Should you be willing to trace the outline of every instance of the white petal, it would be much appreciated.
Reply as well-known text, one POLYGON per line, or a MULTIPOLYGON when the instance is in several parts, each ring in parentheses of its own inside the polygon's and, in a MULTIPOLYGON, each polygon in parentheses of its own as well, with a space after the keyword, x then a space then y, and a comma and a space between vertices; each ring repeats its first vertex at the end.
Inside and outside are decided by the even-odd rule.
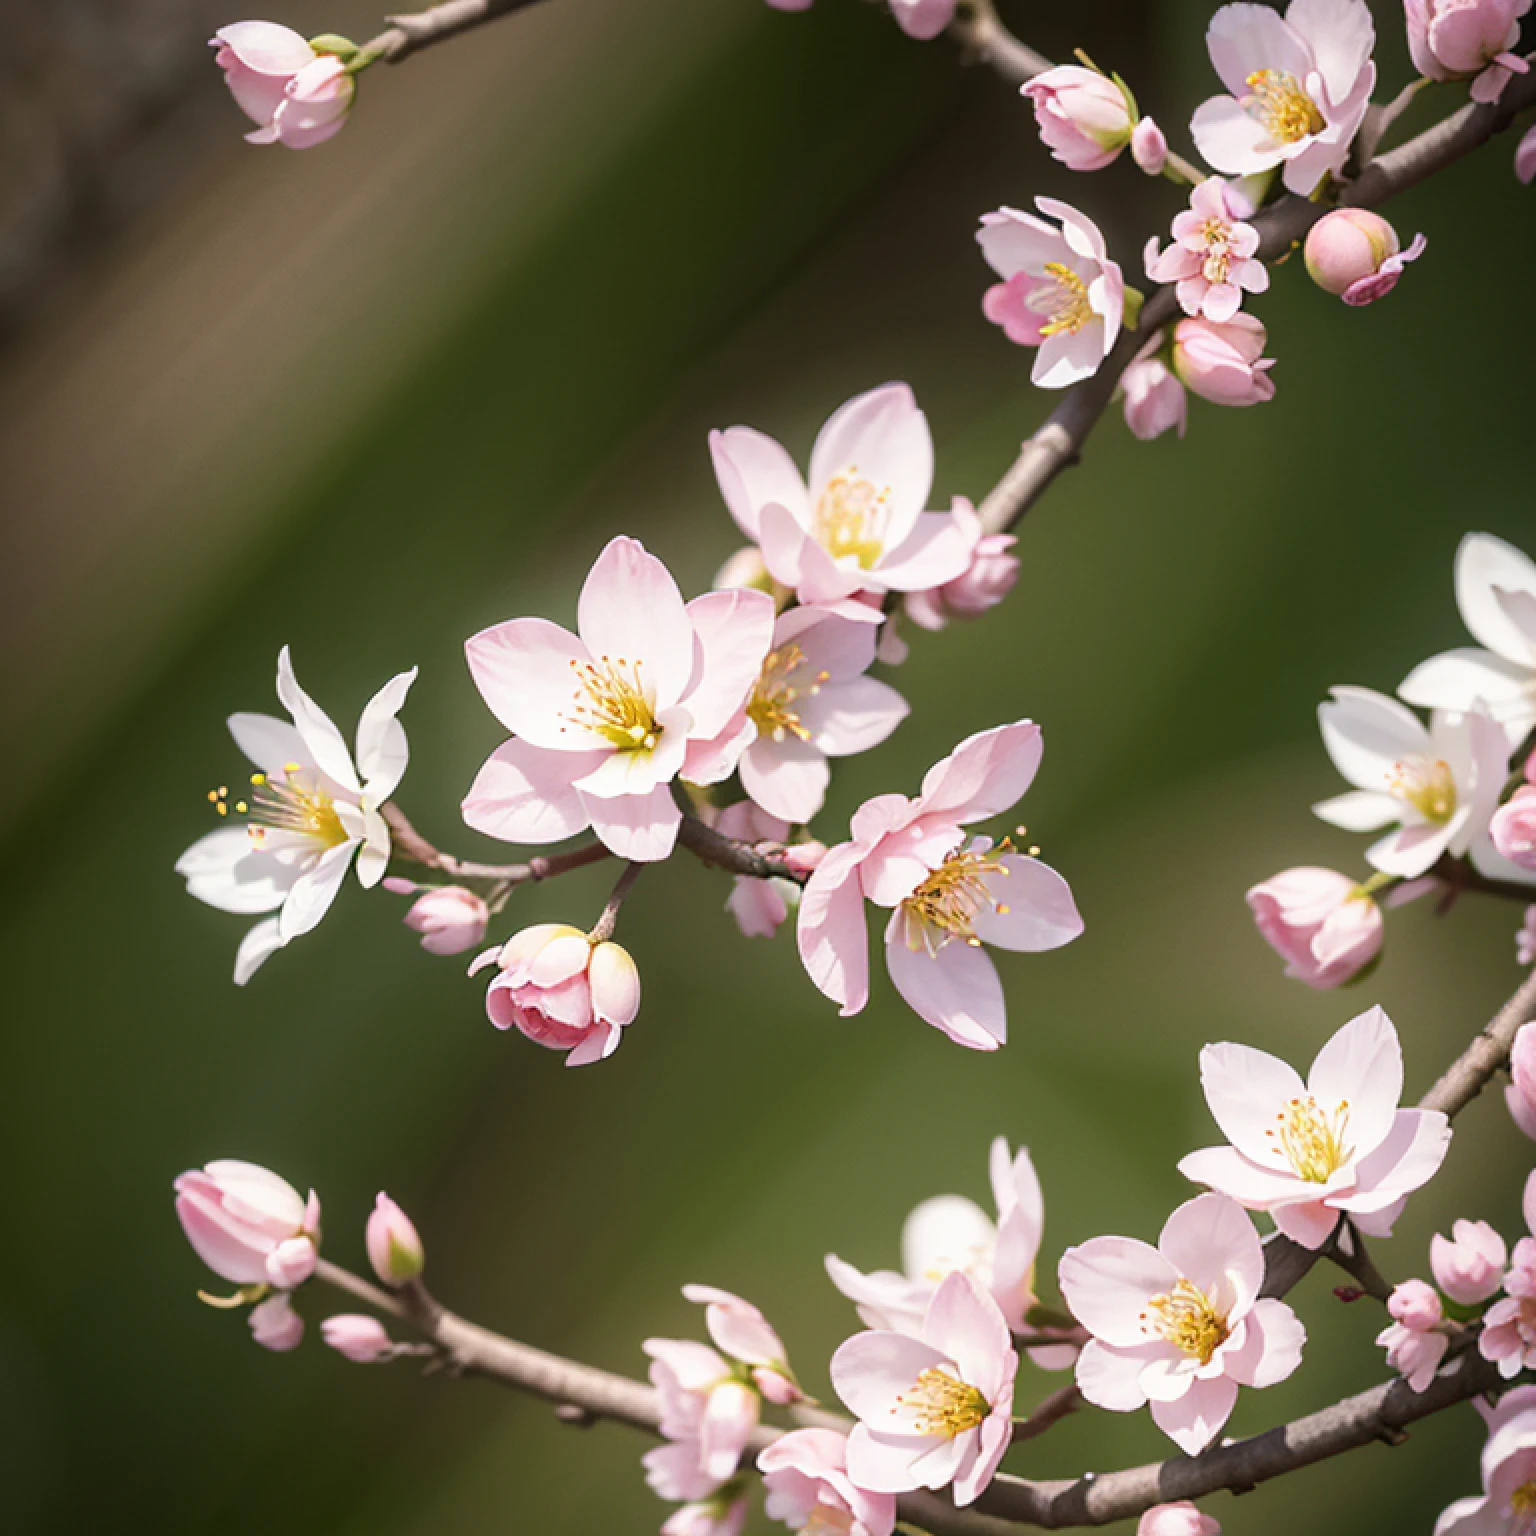
POLYGON ((1332 699, 1319 706, 1319 722, 1325 748, 1344 779, 1362 789, 1384 791, 1397 762, 1407 756, 1425 752, 1430 744, 1427 728, 1406 707, 1384 694, 1365 688, 1345 686, 1331 689, 1332 699))
POLYGON ((1475 532, 1464 537, 1456 555, 1455 589, 1458 606, 1467 628, 1482 645, 1506 659, 1529 667, 1536 666, 1536 657, 1529 640, 1496 597, 1495 588, 1536 593, 1536 564, 1517 548, 1496 536, 1475 532))
POLYGON ((1313 814, 1331 825, 1353 832, 1373 831, 1383 826, 1397 824, 1403 813, 1403 805, 1390 795, 1368 790, 1354 790, 1317 803, 1311 807, 1313 814))
POLYGON ((237 952, 234 971, 234 984, 244 986, 269 956, 286 945, 287 940, 281 936, 279 919, 273 916, 253 926, 244 937, 237 952))
POLYGON ((364 792, 377 804, 388 798, 398 786, 408 763, 408 746, 404 728, 396 717, 417 675, 417 668, 412 668, 407 672, 397 674, 374 695, 362 712, 357 730, 357 765, 364 783, 364 792))
POLYGON ((284 646, 280 652, 277 677, 277 696, 293 717, 295 724, 307 747, 309 759, 338 784, 355 793, 361 791, 347 747, 337 727, 301 687, 294 674, 288 647, 284 646))
POLYGON ((286 900, 279 917, 284 942, 311 931, 320 922, 335 898, 359 844, 348 841, 327 850, 295 883, 286 900))

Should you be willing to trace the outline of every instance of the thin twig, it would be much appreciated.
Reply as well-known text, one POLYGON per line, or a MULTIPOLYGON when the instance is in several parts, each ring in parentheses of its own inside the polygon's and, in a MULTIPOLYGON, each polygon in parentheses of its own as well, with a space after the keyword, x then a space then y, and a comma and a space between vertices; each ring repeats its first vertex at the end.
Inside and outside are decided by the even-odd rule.
POLYGON ((1463 893, 1484 894, 1529 905, 1536 904, 1536 887, 1515 881, 1486 877, 1477 872, 1467 860, 1444 854, 1428 873, 1449 887, 1448 896, 1454 897, 1463 893))
POLYGON ((630 890, 647 866, 640 862, 630 862, 619 877, 601 914, 588 936, 593 944, 603 943, 612 939, 622 905, 630 890))
POLYGON ((415 863, 457 879, 491 880, 509 886, 541 881, 611 857, 610 850, 593 840, 561 854, 535 857, 523 863, 496 865, 460 859, 437 848, 418 832, 396 802, 388 801, 381 808, 380 813, 390 830, 392 852, 415 863))
POLYGON ((968 59, 988 66, 1011 84, 1021 85, 1052 67, 1051 61, 1014 36, 1003 24, 997 14, 992 0, 961 0, 948 32, 960 45, 968 59))
POLYGON ((431 45, 532 5, 540 0, 446 0, 446 2, 417 13, 389 16, 387 28, 361 47, 358 53, 369 60, 395 64, 431 45))

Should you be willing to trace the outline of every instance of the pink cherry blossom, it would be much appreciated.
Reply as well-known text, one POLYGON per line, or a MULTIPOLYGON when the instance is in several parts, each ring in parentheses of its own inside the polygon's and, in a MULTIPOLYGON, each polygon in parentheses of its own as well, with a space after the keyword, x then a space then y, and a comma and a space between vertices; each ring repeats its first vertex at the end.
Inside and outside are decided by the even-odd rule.
POLYGON ((1356 789, 1312 806, 1314 814, 1332 825, 1358 832, 1395 827, 1366 850, 1365 858, 1375 869, 1410 880, 1426 873, 1442 855, 1469 855, 1474 866, 1488 875, 1504 872, 1488 831, 1507 773, 1509 750, 1505 732, 1481 707, 1463 713, 1436 709, 1427 728, 1410 710, 1384 694, 1360 687, 1336 687, 1318 712, 1325 749, 1342 775, 1356 789))
POLYGON ((355 1363, 376 1363, 390 1358, 394 1352, 394 1345, 382 1324, 374 1317, 362 1314, 336 1314, 321 1321, 321 1336, 327 1345, 355 1363))
POLYGON ((369 1215, 365 1231, 365 1246, 371 1265, 381 1282, 392 1287, 402 1285, 420 1275, 424 1269, 424 1248, 417 1229, 400 1206, 385 1193, 379 1192, 374 1209, 369 1215))
POLYGON ((1406 264, 1417 259, 1427 246, 1424 235, 1417 235, 1407 250, 1402 248, 1393 225, 1371 210, 1349 208, 1332 210, 1310 227, 1303 254, 1308 273, 1319 286, 1356 308, 1367 305, 1393 291, 1406 264))
POLYGON ((745 1493, 734 1491, 740 1485, 733 1483, 714 1498, 682 1504, 660 1527, 660 1536, 739 1536, 745 1525, 749 1502, 745 1493))
POLYGON ((684 1501, 660 1528, 664 1536, 738 1536, 745 1522, 747 1502, 741 1478, 722 1479, 711 1477, 701 1469, 698 1442, 681 1439, 654 1448, 641 1457, 648 1485, 664 1500, 684 1501))
POLYGON ((787 1353, 780 1338, 757 1307, 730 1292, 704 1285, 690 1284, 683 1287, 684 1298, 706 1307, 706 1328, 719 1351, 747 1368, 754 1384, 770 1402, 785 1406, 801 1400, 803 1395, 787 1362, 787 1353))
MULTIPOLYGON (((744 936, 772 938, 797 905, 801 889, 792 881, 774 878, 764 880, 745 876, 735 876, 732 883, 732 891, 725 904, 744 936)), ((770 815, 749 799, 736 802, 712 815, 712 824, 725 835, 768 851, 782 852, 791 829, 787 822, 770 815)))
MULTIPOLYGON (((870 1328, 921 1337, 924 1319, 940 1282, 957 1270, 971 1276, 994 1300, 1012 1332, 1022 1330, 1037 1299, 1033 1287, 1035 1267, 1043 1235, 1043 1193, 1026 1148, 1011 1156, 1006 1138, 997 1136, 990 1147, 989 1172, 997 1215, 995 1222, 971 1199, 949 1193, 922 1201, 908 1215, 901 1234, 902 1273, 883 1269, 864 1274, 831 1253, 824 1262, 834 1286, 857 1305, 859 1316, 870 1328)), ((1071 1364, 1076 1352, 1070 1347, 1047 1346, 1030 1352, 1038 1364, 1053 1369, 1071 1364)))
POLYGON ((1513 75, 1527 73, 1528 63, 1518 52, 1521 30, 1519 19, 1529 11, 1532 0, 1405 0, 1408 41, 1413 65, 1424 77, 1439 81, 1470 79, 1472 100, 1488 104, 1497 101, 1513 75))
POLYGON ((1221 324, 1229 321, 1241 306, 1243 292, 1261 293, 1269 289, 1269 271, 1257 257, 1259 232, 1244 220, 1253 210, 1224 179, 1212 176, 1197 185, 1191 193, 1190 208, 1174 217, 1172 228, 1173 244, 1159 254, 1154 240, 1147 249, 1146 274, 1156 283, 1175 283, 1177 300, 1185 313, 1221 324))
POLYGON ((909 36, 918 40, 930 40, 937 37, 949 26, 955 15, 957 0, 889 0, 891 12, 901 29, 909 36))
POLYGON ((1517 789, 1512 797, 1494 813, 1489 831, 1493 845, 1500 856, 1523 869, 1536 871, 1536 786, 1526 784, 1517 789))
POLYGON ((1094 171, 1110 164, 1130 141, 1136 111, 1121 85, 1092 69, 1069 65, 1049 69, 1031 78, 1020 91, 1032 103, 1041 137, 1054 158, 1073 171, 1094 171))
POLYGON ((977 238, 986 261, 1004 281, 986 291, 982 311, 1013 343, 1038 349, 1031 374, 1032 382, 1043 388, 1064 388, 1094 374, 1113 347, 1123 323, 1125 287, 1121 268, 1108 257, 1105 239, 1096 224, 1070 205, 1052 198, 1036 198, 1036 207, 1059 225, 1009 207, 984 215, 977 238))
POLYGON ((1183 385, 1159 353, 1160 343, 1155 340, 1126 369, 1120 380, 1126 424, 1135 436, 1144 441, 1152 440, 1170 430, 1175 430, 1181 439, 1187 427, 1187 394, 1183 385))
POLYGON ((1213 404, 1240 407, 1269 402, 1276 390, 1268 374, 1275 360, 1262 356, 1268 335, 1260 320, 1241 311, 1221 325, 1202 318, 1185 317, 1174 328, 1171 357, 1173 372, 1185 387, 1213 404))
POLYGON ((1209 99, 1195 113, 1190 128, 1202 157, 1221 172, 1244 177, 1282 164, 1285 188, 1308 197, 1328 174, 1340 172, 1364 116, 1377 75, 1370 57, 1376 37, 1366 0, 1292 0, 1283 18, 1264 4, 1228 4, 1214 13, 1206 40, 1212 64, 1230 94, 1209 99))
POLYGON ((1135 163, 1144 173, 1154 176, 1161 175, 1167 162, 1168 146, 1165 134, 1151 116, 1144 116, 1137 122, 1132 132, 1130 143, 1132 157, 1135 163))
POLYGON ((846 1536, 891 1536, 897 1512, 894 1494, 869 1492, 855 1484, 847 1474, 847 1436, 827 1428, 796 1429, 780 1437, 758 1455, 757 1466, 763 1476, 767 1516, 797 1530, 846 1536))
POLYGON ((1156 1505, 1144 1512, 1138 1523, 1136 1536, 1221 1536, 1221 1526, 1216 1519, 1200 1511, 1192 1502, 1186 1500, 1173 1503, 1156 1505))
POLYGON ((1514 160, 1515 174, 1522 183, 1528 185, 1536 180, 1536 124, 1524 132, 1517 145, 1514 160))
POLYGON ((1395 1321, 1377 1336, 1375 1342, 1386 1350, 1389 1366, 1400 1373, 1414 1392, 1423 1392, 1432 1380, 1449 1346, 1449 1337, 1441 1328, 1443 1313, 1440 1298, 1434 1289, 1421 1280, 1414 1279, 1399 1284, 1388 1299, 1386 1307, 1395 1321))
POLYGON ((1330 989, 1346 984, 1378 957, 1382 946, 1384 923, 1378 903, 1348 876, 1320 867, 1300 867, 1284 871, 1251 888, 1245 897, 1261 934, 1287 963, 1285 976, 1301 980, 1315 989, 1330 989))
MULTIPOLYGON (((1516 1124, 1525 1135, 1536 1141, 1536 1024, 1527 1023, 1517 1032, 1512 1045, 1510 1062, 1512 1081, 1505 1090, 1507 1106, 1516 1124)), ((1521 940, 1518 962, 1523 965, 1536 964, 1536 906, 1526 909, 1525 925, 1517 937, 1521 940)))
POLYGON ((876 1330, 855 1335, 840 1346, 831 1360, 831 1378, 838 1395, 859 1420, 847 1440, 847 1472, 855 1484, 874 1493, 892 1493, 952 1486, 954 1502, 962 1507, 973 1502, 990 1482, 1010 1441, 1014 1381, 1018 1364, 1007 1323, 992 1298, 961 1270, 946 1277, 933 1295, 919 1336, 876 1330))
POLYGON ((458 886, 424 886, 399 877, 389 877, 383 882, 385 889, 399 895, 420 894, 403 920, 406 926, 423 935, 422 948, 435 955, 453 955, 472 949, 483 942, 489 919, 489 910, 483 898, 467 888, 458 886))
MULTIPOLYGON (((692 1340, 651 1338, 641 1346, 651 1358, 650 1379, 660 1395, 660 1428, 663 1435, 689 1447, 695 1473, 715 1486, 733 1475, 759 1416, 761 1396, 721 1355, 708 1345, 692 1340)), ((680 1452, 664 1465, 683 1465, 680 1452)), ((697 1496, 685 1492, 667 1496, 689 1498, 697 1496)))
POLYGON ((292 150, 315 146, 334 136, 343 126, 355 94, 355 81, 338 57, 317 52, 299 33, 276 23, 247 20, 222 27, 209 42, 217 51, 215 62, 224 70, 227 84, 239 107, 259 127, 245 135, 248 142, 259 144, 281 143, 292 150))
POLYGON ((1511 1378, 1523 1369, 1536 1369, 1536 1171, 1527 1178, 1524 1194, 1523 1210, 1528 1232, 1534 1235, 1521 1238, 1515 1245, 1511 1257, 1511 1268, 1502 1280, 1506 1296, 1485 1311, 1478 1347, 1484 1358, 1496 1364, 1502 1377, 1511 1378))
POLYGON ((1232 1197, 1249 1209, 1269 1212, 1285 1235, 1311 1249, 1322 1247, 1344 1213, 1366 1234, 1388 1236, 1407 1195, 1430 1180, 1445 1157, 1451 1133, 1447 1117, 1438 1111, 1398 1108, 1404 1077, 1398 1033, 1380 1007, 1368 1010, 1341 1028, 1319 1051, 1305 1084, 1289 1065, 1262 1051, 1232 1043, 1205 1046, 1200 1056, 1202 1084, 1211 1113, 1231 1144, 1190 1153, 1178 1165, 1183 1175, 1232 1197))
POLYGON ((1441 1513, 1434 1527, 1434 1536, 1529 1536, 1532 1512, 1536 1509, 1536 1387, 1526 1386, 1507 1391, 1491 1409, 1480 1399, 1475 1403, 1487 1423, 1488 1435, 1481 1457, 1483 1496, 1458 1499, 1441 1513))
POLYGON ((525 1037, 551 1049, 567 1051, 565 1066, 580 1066, 607 1058, 618 1048, 623 1031, 639 1012, 640 984, 637 968, 628 952, 614 942, 593 942, 589 935, 569 925, 550 923, 525 928, 500 948, 484 952, 470 967, 471 975, 493 962, 499 969, 487 992, 486 1011, 496 1029, 517 1028, 525 1037))
POLYGON ((291 1296, 284 1290, 270 1296, 252 1308, 247 1320, 255 1343, 273 1352, 289 1352, 300 1346, 304 1333, 305 1323, 293 1306, 291 1296))
POLYGON ((313 1190, 305 1201, 295 1188, 270 1170, 244 1161, 225 1159, 179 1175, 174 1182, 176 1211, 188 1240, 203 1262, 218 1275, 241 1286, 269 1285, 288 1290, 308 1279, 315 1266, 320 1238, 320 1203, 313 1190))
POLYGON ((463 805, 464 820, 475 829, 506 841, 540 844, 558 841, 590 825, 603 843, 622 858, 645 862, 670 855, 682 816, 669 787, 679 773, 694 783, 717 783, 734 771, 742 743, 716 739, 740 710, 769 650, 774 609, 766 593, 742 589, 709 593, 686 605, 667 568, 633 539, 620 536, 606 545, 581 588, 576 635, 538 617, 508 620, 473 637, 466 646, 470 669, 485 702, 513 736, 483 766, 463 805))
POLYGON ((927 772, 917 799, 888 793, 863 804, 851 822, 852 840, 832 848, 805 886, 798 918, 798 949, 812 981, 848 1017, 861 1011, 868 999, 868 940, 864 902, 891 910, 885 934, 886 964, 896 988, 919 1016, 963 1046, 992 1051, 1006 1040, 1006 1017, 1001 982, 983 944, 1031 953, 1057 948, 1078 936, 1083 926, 1066 881, 1049 866, 982 837, 966 842, 965 826, 997 815, 1015 804, 1033 780, 1042 752, 1040 727, 1027 720, 975 734, 927 772))
POLYGON ((1431 1239, 1431 1266, 1436 1284, 1452 1301, 1462 1305, 1476 1305, 1493 1296, 1501 1287, 1507 1252, 1505 1241, 1490 1224, 1459 1219, 1453 1223, 1451 1240, 1437 1233, 1431 1239))
POLYGON ((1153 1421, 1187 1454, 1196 1455, 1218 1435, 1235 1406, 1239 1385, 1266 1387, 1288 1377, 1299 1366, 1306 1333, 1293 1311, 1282 1301, 1258 1297, 1264 1269, 1262 1246, 1249 1218, 1236 1202, 1220 1194, 1204 1194, 1178 1207, 1165 1222, 1156 1248, 1128 1237, 1099 1237, 1065 1251, 1057 1275, 1067 1307, 1092 1336, 1077 1362, 1077 1383, 1087 1401, 1114 1411, 1134 1411, 1150 1401, 1153 1421))
MULTIPOLYGON (((846 401, 823 426, 812 449, 807 482, 781 444, 751 428, 739 426, 710 434, 710 448, 721 493, 740 529, 761 548, 768 572, 806 604, 833 604, 862 593, 918 590, 953 579, 965 570, 972 552, 963 527, 952 515, 924 511, 933 478, 933 444, 927 420, 907 384, 891 383, 846 401)), ((862 615, 872 624, 880 621, 877 608, 862 615)))
POLYGON ((1017 541, 1013 534, 986 533, 972 504, 964 498, 956 498, 954 515, 974 537, 969 565, 960 575, 939 586, 906 594, 903 611, 918 625, 931 631, 942 630, 950 620, 976 618, 1001 602, 1014 587, 1021 567, 1018 558, 1010 552, 1017 541))

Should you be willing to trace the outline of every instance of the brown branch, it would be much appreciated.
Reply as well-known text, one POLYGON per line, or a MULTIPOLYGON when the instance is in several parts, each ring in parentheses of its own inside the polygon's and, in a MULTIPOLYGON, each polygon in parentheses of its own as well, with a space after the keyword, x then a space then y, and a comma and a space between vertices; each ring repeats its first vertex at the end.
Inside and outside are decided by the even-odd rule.
POLYGON ((760 879, 779 878, 803 885, 808 876, 755 846, 727 836, 686 810, 678 834, 678 843, 707 865, 725 870, 737 875, 760 879))
POLYGON ((1534 969, 1489 1025, 1475 1038, 1421 1100, 1419 1107, 1441 1111, 1452 1118, 1476 1097, 1496 1072, 1507 1065, 1514 1038, 1521 1026, 1536 1017, 1536 971, 1534 969))
POLYGON ((1021 85, 1052 67, 1051 61, 1015 37, 1003 24, 997 14, 992 0, 962 0, 948 30, 950 35, 960 44, 967 59, 990 67, 1010 84, 1021 85))
POLYGON ((389 16, 386 29, 361 47, 360 53, 370 60, 394 64, 430 45, 535 4, 540 0, 447 0, 422 12, 389 16))
POLYGON ((1477 872, 1467 860, 1453 857, 1447 854, 1442 856, 1428 873, 1451 889, 1446 893, 1448 902, 1463 893, 1484 894, 1529 905, 1536 904, 1536 886, 1509 880, 1486 877, 1477 872))
POLYGON ((537 882, 611 857, 610 850, 593 840, 563 854, 536 857, 524 863, 497 865, 463 860, 438 849, 416 830, 402 809, 393 800, 382 805, 380 813, 390 830, 392 852, 415 863, 457 879, 491 880, 506 885, 537 882))

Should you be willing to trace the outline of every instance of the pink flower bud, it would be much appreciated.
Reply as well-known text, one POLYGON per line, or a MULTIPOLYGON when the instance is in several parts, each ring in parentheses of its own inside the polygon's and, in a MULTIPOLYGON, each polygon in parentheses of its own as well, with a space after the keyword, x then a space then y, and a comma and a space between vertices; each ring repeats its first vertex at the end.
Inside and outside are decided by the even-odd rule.
POLYGON ((726 560, 717 572, 712 583, 714 590, 746 588, 771 592, 774 585, 760 550, 756 545, 748 545, 738 550, 726 560))
POLYGON ((1161 174, 1165 166, 1169 147, 1164 133, 1151 117, 1143 117, 1137 123, 1132 132, 1130 143, 1132 157, 1137 166, 1146 174, 1156 176, 1161 174))
POLYGON ((796 1403, 803 1396, 788 1366, 786 1350, 778 1335, 757 1307, 732 1293, 709 1286, 690 1284, 683 1287, 684 1298, 706 1307, 706 1327, 716 1347, 725 1355, 755 1369, 750 1373, 759 1389, 770 1401, 780 1404, 796 1403))
POLYGON ((1493 817, 1489 830, 1496 851, 1505 858, 1525 869, 1536 870, 1536 787, 1526 784, 1517 789, 1511 799, 1499 808, 1493 817))
POLYGON ((313 1270, 320 1233, 320 1206, 313 1191, 306 1203, 292 1186, 267 1169, 237 1160, 219 1160, 179 1176, 174 1182, 177 1214, 190 1244, 212 1271, 240 1285, 270 1284, 285 1289, 302 1282, 313 1270))
POLYGON ((586 934, 566 924, 540 924, 521 931, 502 947, 496 960, 500 970, 487 992, 487 1012, 497 1029, 516 1028, 535 1043, 567 1052, 566 1066, 578 1066, 605 1058, 618 1047, 622 1030, 637 1015, 640 999, 640 981, 634 961, 622 947, 612 942, 593 943, 586 934))
POLYGON ((1522 183, 1529 185, 1536 177, 1536 125, 1532 125, 1523 135, 1517 145, 1514 160, 1515 174, 1522 183))
POLYGON ((390 1357, 394 1350, 392 1341, 381 1323, 374 1317, 361 1314, 338 1314, 324 1319, 320 1325, 324 1343, 355 1363, 374 1363, 390 1357))
POLYGON ((1443 1311, 1440 1298, 1434 1289, 1422 1280, 1411 1279, 1396 1286, 1387 1302, 1388 1313, 1402 1326, 1416 1332, 1427 1332, 1443 1321, 1443 1311))
POLYGON ((1511 1255, 1510 1268, 1504 1278, 1503 1284, 1508 1296, 1521 1300, 1536 1300, 1536 1237, 1523 1237, 1515 1245, 1511 1255))
POLYGON ((1145 441, 1154 439, 1172 428, 1182 439, 1187 425, 1187 398, 1185 388, 1161 358, 1154 355, 1137 359, 1130 364, 1121 378, 1126 424, 1136 437, 1145 441))
POLYGON ((1415 1392, 1423 1392, 1434 1378, 1435 1373, 1449 1346, 1447 1334, 1435 1331, 1419 1331, 1402 1324, 1393 1324, 1379 1333, 1375 1342, 1386 1350, 1388 1365, 1405 1378, 1408 1386, 1415 1392))
POLYGON ((783 862, 797 873, 808 875, 814 872, 828 851, 826 845, 817 841, 810 840, 789 845, 784 849, 783 862))
POLYGON ((1394 229, 1382 216, 1365 209, 1341 208, 1326 213, 1308 232, 1304 250, 1305 268, 1316 283, 1326 291, 1342 298, 1345 303, 1358 308, 1386 295, 1395 287, 1405 264, 1421 256, 1427 242, 1420 234, 1404 252, 1394 229))
POLYGON ((380 1192, 366 1225, 365 1244, 370 1262, 378 1278, 386 1285, 397 1287, 419 1276, 424 1270, 424 1248, 416 1228, 405 1213, 387 1194, 380 1192))
POLYGON ((1216 1519, 1201 1512, 1192 1502, 1186 1500, 1173 1503, 1156 1505, 1143 1513, 1138 1524, 1136 1536, 1220 1536, 1221 1526, 1216 1519))
POLYGON ((1340 873, 1318 867, 1300 867, 1285 871, 1248 890, 1246 898, 1260 933, 1288 964, 1285 974, 1319 990, 1342 986, 1375 959, 1381 950, 1384 924, 1380 908, 1352 879, 1340 873))
POLYGON ((1267 373, 1275 360, 1261 357, 1268 336, 1263 324, 1242 311, 1223 324, 1187 316, 1175 326, 1172 359, 1173 371, 1187 388, 1212 403, 1231 406, 1248 406, 1272 400, 1275 388, 1267 373))
MULTIPOLYGON (((1449 1240, 1437 1233, 1432 1237, 1430 1255, 1432 1272, 1436 1283, 1451 1300, 1462 1305, 1475 1305, 1494 1295, 1501 1287, 1507 1252, 1504 1240, 1488 1223, 1458 1220, 1453 1223, 1453 1238, 1449 1240)), ((1409 1326, 1420 1326, 1394 1311, 1393 1315, 1409 1326)))
POLYGON ((1513 73, 1526 73, 1526 61, 1511 51, 1519 46, 1520 32, 1519 18, 1530 9, 1530 0, 1404 0, 1410 54, 1415 68, 1424 76, 1437 81, 1472 79, 1471 96, 1482 103, 1496 101, 1513 73))
POLYGON ((278 1292, 251 1309, 248 1322, 254 1341, 272 1352, 288 1352, 298 1347, 304 1335, 304 1321, 293 1308, 290 1296, 284 1292, 278 1292))
POLYGON ((312 147, 334 136, 343 125, 355 92, 355 81, 337 56, 319 53, 298 33, 276 23, 246 20, 221 28, 209 42, 217 50, 216 63, 224 70, 227 85, 240 108, 259 127, 245 136, 248 142, 259 144, 281 143, 293 149, 312 147))
POLYGON ((953 520, 971 544, 971 561, 965 571, 945 584, 908 594, 904 604, 907 615, 926 630, 940 630, 952 619, 970 619, 978 616, 1000 603, 1016 584, 1020 567, 1017 557, 1009 553, 1017 539, 1010 534, 986 534, 972 504, 964 498, 955 498, 952 509, 953 520))
MULTIPOLYGON (((1511 1051, 1511 1066, 1512 1082, 1506 1089, 1506 1103, 1517 1126, 1527 1136, 1536 1141, 1536 1023, 1526 1023, 1516 1034, 1511 1051)), ((1526 926, 1523 932, 1532 949, 1536 949, 1536 907, 1527 908, 1526 926)), ((1520 964, 1532 964, 1536 956, 1527 951, 1520 956, 1520 964)))
POLYGON ((1092 171, 1109 165, 1132 138, 1132 108, 1122 88, 1095 70, 1069 65, 1049 69, 1029 80, 1020 90, 1033 104, 1041 138, 1056 159, 1073 171, 1092 171))
POLYGON ((448 886, 426 889, 406 914, 404 921, 407 926, 423 935, 422 948, 437 955, 453 955, 469 950, 483 942, 489 918, 488 906, 479 895, 463 887, 448 886))

